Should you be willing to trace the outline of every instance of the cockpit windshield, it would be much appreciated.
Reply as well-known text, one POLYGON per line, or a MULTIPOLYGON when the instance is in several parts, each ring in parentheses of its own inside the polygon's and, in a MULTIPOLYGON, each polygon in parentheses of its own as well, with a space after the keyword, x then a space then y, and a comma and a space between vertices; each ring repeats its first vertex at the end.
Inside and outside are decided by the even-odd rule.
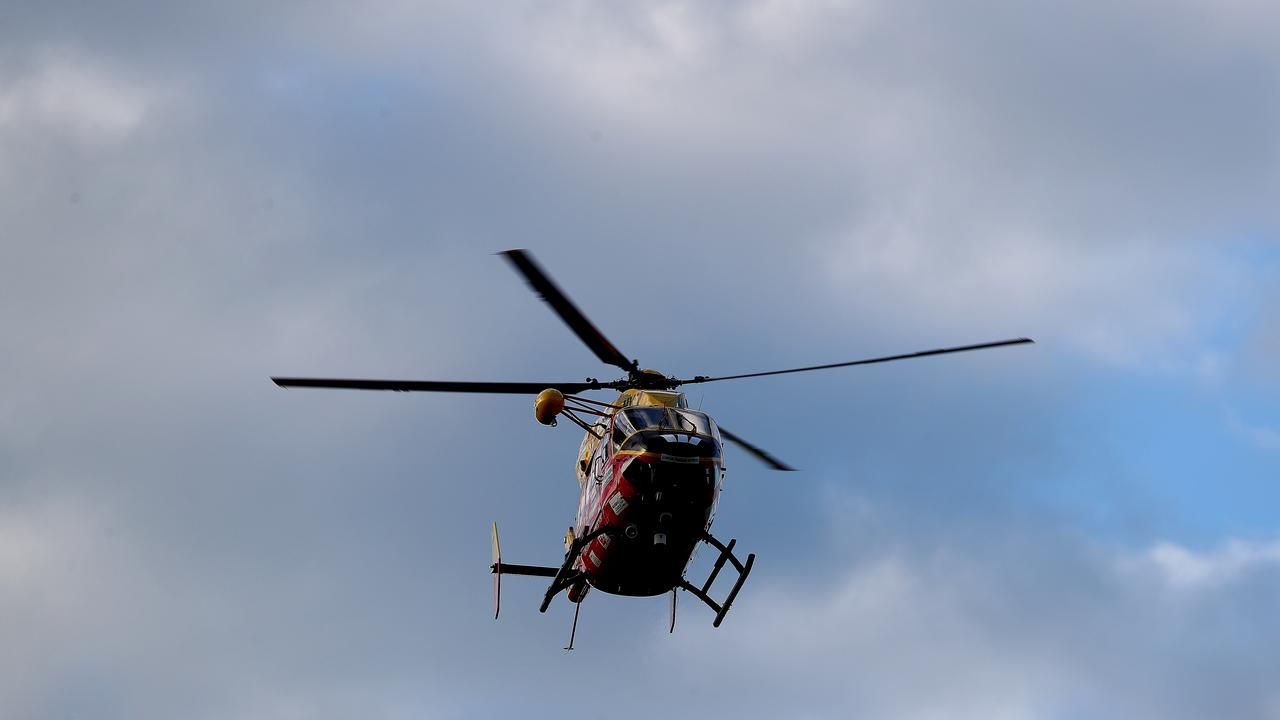
POLYGON ((625 437, 642 430, 669 430, 713 437, 719 440, 719 432, 711 418, 702 412, 672 407, 633 407, 618 411, 615 417, 615 436, 625 437))

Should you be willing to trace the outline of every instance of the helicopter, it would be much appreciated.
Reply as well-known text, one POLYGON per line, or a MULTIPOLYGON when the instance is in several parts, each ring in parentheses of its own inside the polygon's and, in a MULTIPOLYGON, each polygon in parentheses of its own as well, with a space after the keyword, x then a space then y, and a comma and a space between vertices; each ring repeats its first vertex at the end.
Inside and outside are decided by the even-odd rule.
POLYGON ((621 596, 670 596, 668 632, 674 632, 678 590, 691 594, 714 612, 713 627, 720 627, 752 569, 756 555, 741 559, 735 554, 736 538, 725 544, 710 533, 726 473, 722 455, 727 440, 775 471, 790 471, 794 468, 715 422, 709 414, 691 408, 681 386, 822 370, 1033 343, 1026 337, 804 367, 728 375, 679 377, 640 367, 638 360, 629 359, 592 324, 525 249, 499 252, 600 361, 626 372, 619 380, 603 381, 590 377, 578 382, 507 382, 271 377, 278 387, 533 395, 535 421, 553 427, 564 417, 585 431, 574 466, 580 493, 574 525, 565 533, 565 555, 558 565, 528 565, 503 562, 496 523, 491 528, 494 617, 500 616, 502 575, 519 575, 551 578, 539 609, 543 614, 561 591, 575 607, 568 649, 572 651, 582 602, 590 589, 621 596), (705 543, 718 553, 707 577, 698 585, 685 578, 697 549, 705 543), (727 565, 737 574, 724 600, 712 598, 711 588, 727 565), (585 397, 580 393, 607 390, 619 393, 610 403, 585 397))

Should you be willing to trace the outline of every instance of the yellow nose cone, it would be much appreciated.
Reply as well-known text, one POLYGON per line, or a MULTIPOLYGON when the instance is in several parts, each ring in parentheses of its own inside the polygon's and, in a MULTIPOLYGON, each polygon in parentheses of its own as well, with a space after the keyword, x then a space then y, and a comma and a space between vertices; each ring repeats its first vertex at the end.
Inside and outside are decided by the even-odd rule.
POLYGON ((535 419, 543 425, 554 426, 556 422, 556 417, 564 410, 565 402, 564 394, 552 387, 541 392, 535 400, 535 419))

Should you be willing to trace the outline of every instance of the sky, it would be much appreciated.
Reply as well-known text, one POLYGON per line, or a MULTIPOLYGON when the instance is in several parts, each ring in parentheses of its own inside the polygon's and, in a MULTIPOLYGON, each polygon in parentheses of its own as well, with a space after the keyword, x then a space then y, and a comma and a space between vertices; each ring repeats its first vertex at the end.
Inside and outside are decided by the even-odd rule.
POLYGON ((1262 0, 1082 3, 799 1, 581 3, 34 3, 17 1, 0 10, 0 718, 207 719, 565 717, 1129 719, 1280 718, 1280 282, 1280 8, 1262 0), (529 398, 278 390, 269 375, 557 381, 612 377, 493 252, 527 247, 623 353, 672 375, 732 374, 1025 336, 1038 344, 906 362, 691 387, 689 401, 801 471, 775 474, 733 448, 714 532, 758 559, 724 625, 686 595, 669 636, 665 600, 589 596, 569 655, 570 603, 538 614, 541 580, 508 578, 501 620, 492 620, 488 526, 497 521, 509 561, 553 565, 576 506, 576 430, 537 426, 529 398))

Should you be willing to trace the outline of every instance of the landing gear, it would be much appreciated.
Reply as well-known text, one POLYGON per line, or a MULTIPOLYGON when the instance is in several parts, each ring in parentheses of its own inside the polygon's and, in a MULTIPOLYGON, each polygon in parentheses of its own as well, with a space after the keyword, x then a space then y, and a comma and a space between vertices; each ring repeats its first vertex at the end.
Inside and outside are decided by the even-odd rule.
POLYGON ((574 641, 576 634, 576 627, 582 602, 580 599, 575 604, 574 616, 571 628, 571 634, 568 646, 563 649, 567 652, 574 650, 574 641))
POLYGON ((554 597, 563 590, 583 580, 583 573, 579 571, 572 571, 572 567, 580 552, 596 538, 601 535, 613 533, 613 526, 603 526, 586 534, 579 538, 575 538, 569 543, 569 547, 562 565, 555 574, 551 584, 546 591, 539 611, 545 613, 554 597))
MULTIPOLYGON (((754 554, 748 554, 745 564, 739 561, 732 551, 736 543, 736 539, 731 539, 727 546, 705 531, 701 539, 721 551, 711 572, 700 589, 681 577, 678 587, 696 596, 716 612, 712 627, 719 627, 750 572, 755 558, 754 554), (738 571, 739 576, 722 604, 715 601, 709 596, 708 592, 727 561, 738 571)), ((671 607, 671 632, 674 628, 675 610, 674 589, 671 607)))
MULTIPOLYGON (((556 595, 567 590, 567 597, 575 605, 573 622, 569 643, 565 650, 573 649, 581 603, 591 586, 586 571, 574 567, 585 548, 598 538, 606 536, 616 542, 627 535, 627 530, 611 525, 599 527, 579 537, 569 535, 566 542, 567 551, 560 567, 521 565, 502 562, 495 523, 493 527, 493 563, 490 567, 494 577, 495 619, 498 615, 500 599, 500 583, 502 575, 518 575, 550 577, 551 582, 545 593, 539 611, 545 613, 556 595)), ((748 554, 744 563, 733 553, 737 540, 732 538, 726 546, 704 530, 697 537, 696 542, 705 542, 718 550, 718 555, 708 576, 699 588, 681 576, 673 585, 668 574, 658 590, 670 588, 669 633, 674 632, 678 590, 685 590, 703 602, 715 612, 713 627, 720 626, 754 565, 755 554, 748 554), (717 602, 708 594, 725 565, 732 565, 738 575, 723 602, 717 602)), ((667 539, 665 531, 654 534, 655 544, 665 548, 667 539)), ((647 595, 651 591, 634 593, 647 595)))

